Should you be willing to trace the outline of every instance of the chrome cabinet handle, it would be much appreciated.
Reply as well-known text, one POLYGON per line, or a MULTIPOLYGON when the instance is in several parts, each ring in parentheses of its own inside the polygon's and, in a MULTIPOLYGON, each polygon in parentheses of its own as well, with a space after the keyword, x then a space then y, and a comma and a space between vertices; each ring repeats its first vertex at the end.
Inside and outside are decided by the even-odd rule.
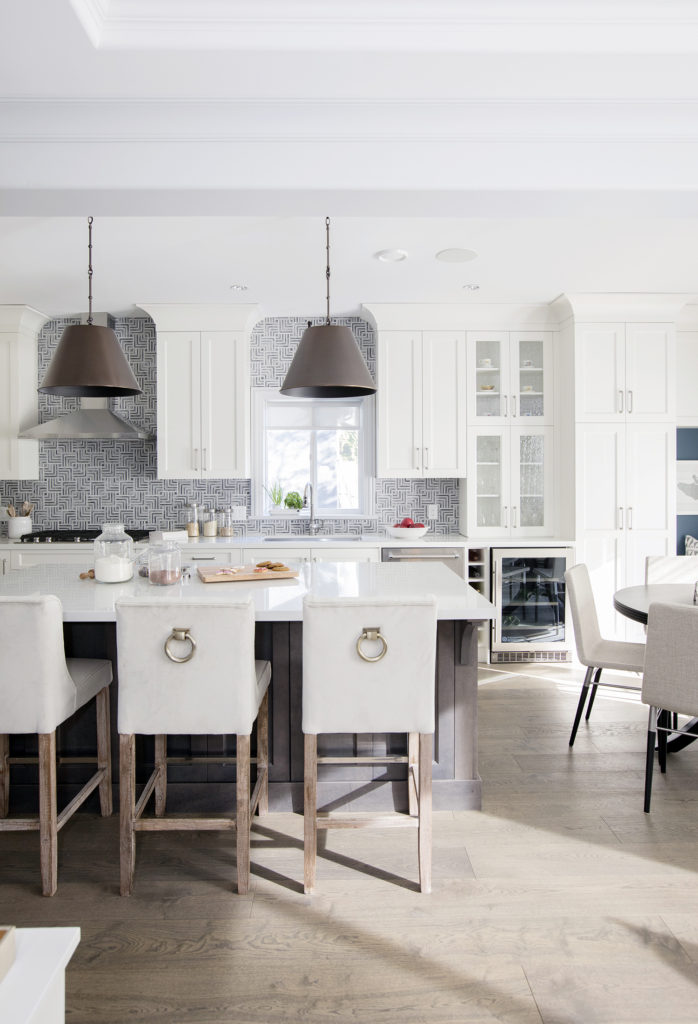
POLYGON ((202 451, 203 455, 203 471, 207 471, 208 467, 207 466, 207 449, 204 448, 202 451))
POLYGON ((2 562, 2 575, 5 575, 7 570, 7 559, 3 557, 2 562))
POLYGON ((507 395, 503 395, 504 411, 503 416, 506 418, 508 415, 508 397, 507 395))
POLYGON ((517 527, 517 506, 513 506, 512 509, 512 527, 515 528, 517 527))
POLYGON ((632 523, 633 509, 632 507, 628 507, 627 512, 627 527, 630 531, 633 527, 632 523))
POLYGON ((516 412, 516 396, 512 394, 512 418, 516 418, 517 413, 516 412))
POLYGON ((193 468, 196 472, 199 469, 198 462, 199 451, 196 447, 193 451, 193 468))
POLYGON ((620 388, 618 391, 618 412, 623 414, 624 408, 624 393, 620 388))
POLYGON ((627 411, 629 414, 633 412, 633 391, 628 389, 627 396, 627 411))
POLYGON ((429 456, 429 451, 428 447, 424 447, 424 470, 428 470, 429 456))
POLYGON ((624 511, 623 507, 618 507, 618 523, 619 521, 618 529, 622 530, 624 528, 623 521, 623 515, 624 511))
POLYGON ((506 528, 508 528, 508 506, 503 506, 503 510, 504 526, 506 528))
POLYGON ((415 447, 414 452, 413 467, 419 470, 420 466, 420 447, 415 447))

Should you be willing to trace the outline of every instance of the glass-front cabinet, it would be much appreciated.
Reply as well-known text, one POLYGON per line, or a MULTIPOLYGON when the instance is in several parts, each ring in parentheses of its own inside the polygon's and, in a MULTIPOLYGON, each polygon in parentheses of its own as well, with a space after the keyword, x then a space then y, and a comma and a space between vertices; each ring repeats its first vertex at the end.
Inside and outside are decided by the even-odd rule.
POLYGON ((491 658, 492 662, 518 660, 569 660, 571 656, 572 637, 567 620, 567 604, 564 572, 573 560, 572 550, 565 548, 493 548, 492 553, 492 600, 498 611, 492 627, 491 658))
POLYGON ((551 378, 552 374, 552 347, 551 332, 539 332, 468 332, 468 370, 469 390, 468 415, 471 423, 490 423, 513 424, 520 422, 553 423, 551 378))
POLYGON ((542 536, 552 534, 552 487, 553 431, 551 427, 495 427, 488 429, 479 427, 469 430, 469 473, 465 482, 466 532, 468 536, 542 536))

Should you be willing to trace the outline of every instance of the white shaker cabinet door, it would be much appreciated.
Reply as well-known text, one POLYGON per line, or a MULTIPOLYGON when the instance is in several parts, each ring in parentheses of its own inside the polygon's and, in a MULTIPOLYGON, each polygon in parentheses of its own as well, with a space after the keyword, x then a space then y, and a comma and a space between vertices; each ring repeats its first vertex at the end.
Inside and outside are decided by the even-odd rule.
POLYGON ((431 331, 423 333, 422 344, 422 467, 424 477, 466 477, 466 352, 464 332, 431 331))
POLYGON ((397 331, 385 331, 379 335, 377 408, 378 420, 377 471, 379 477, 394 478, 409 478, 422 477, 422 380, 421 357, 422 345, 421 332, 397 331))
POLYGON ((675 417, 676 402, 675 387, 675 334, 673 324, 626 324, 625 408, 628 421, 666 421, 675 417))
POLYGON ((629 531, 655 531, 668 532, 675 521, 675 428, 667 424, 637 423, 626 428, 625 503, 625 528, 629 531))
POLYGON ((177 332, 157 333, 157 470, 159 478, 199 479, 201 473, 201 423, 200 332, 177 332))
POLYGON ((575 362, 576 419, 580 422, 625 421, 625 325, 621 323, 579 325, 576 330, 575 362))
POLYGON ((204 332, 201 336, 201 477, 212 479, 249 477, 248 455, 249 449, 249 375, 247 361, 247 349, 242 332, 227 331, 223 332, 204 332))

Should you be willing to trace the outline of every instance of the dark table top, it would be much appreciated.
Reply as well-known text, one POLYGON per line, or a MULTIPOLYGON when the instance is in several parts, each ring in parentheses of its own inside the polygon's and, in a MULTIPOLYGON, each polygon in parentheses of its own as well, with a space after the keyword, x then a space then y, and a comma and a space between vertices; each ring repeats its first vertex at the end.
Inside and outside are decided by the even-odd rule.
POLYGON ((656 584, 644 585, 622 588, 615 593, 613 603, 616 610, 625 616, 635 621, 647 624, 649 605, 654 602, 684 604, 693 606, 694 583, 687 584, 656 584))

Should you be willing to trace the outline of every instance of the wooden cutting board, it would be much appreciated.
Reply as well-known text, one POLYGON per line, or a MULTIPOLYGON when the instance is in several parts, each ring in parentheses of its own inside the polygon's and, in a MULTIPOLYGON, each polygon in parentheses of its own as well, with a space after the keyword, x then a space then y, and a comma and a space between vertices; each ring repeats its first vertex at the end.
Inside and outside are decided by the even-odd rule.
POLYGON ((276 571, 268 569, 259 569, 252 565, 230 567, 226 566, 217 566, 208 568, 202 567, 197 567, 199 578, 205 583, 211 583, 298 578, 299 572, 289 569, 276 571))

